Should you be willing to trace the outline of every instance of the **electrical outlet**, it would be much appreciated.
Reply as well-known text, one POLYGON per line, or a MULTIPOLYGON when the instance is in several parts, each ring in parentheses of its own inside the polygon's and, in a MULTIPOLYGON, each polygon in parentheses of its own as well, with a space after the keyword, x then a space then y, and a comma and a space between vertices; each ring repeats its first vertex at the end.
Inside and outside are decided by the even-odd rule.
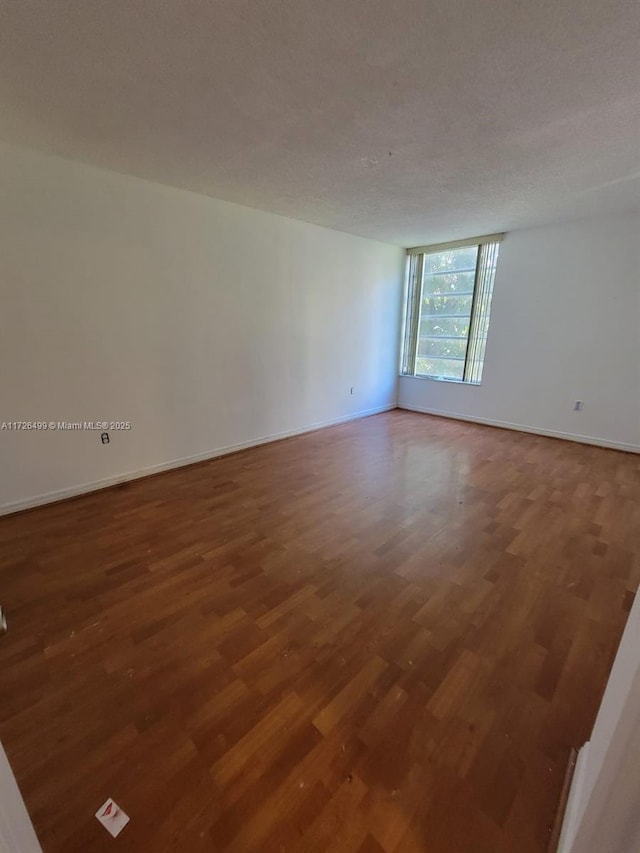
POLYGON ((573 409, 575 411, 582 411, 583 407, 583 401, 577 400, 576 400, 574 404, 573 409))

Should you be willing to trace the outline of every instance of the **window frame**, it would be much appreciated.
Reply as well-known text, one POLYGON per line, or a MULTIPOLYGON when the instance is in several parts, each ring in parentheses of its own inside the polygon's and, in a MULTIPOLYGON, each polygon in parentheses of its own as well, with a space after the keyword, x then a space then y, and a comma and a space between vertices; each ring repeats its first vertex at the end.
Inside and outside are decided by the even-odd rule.
MULTIPOLYGON (((490 269, 494 270, 490 283, 490 293, 485 313, 490 316, 491 299, 497 262, 498 244, 503 240, 504 234, 492 234, 479 237, 425 246, 414 247, 406 250, 408 260, 404 302, 400 375, 420 379, 476 386, 481 385, 481 378, 473 379, 473 372, 477 370, 477 363, 470 361, 470 350, 477 345, 480 319, 477 317, 479 282, 485 260, 485 252, 495 251, 495 259, 490 269), (477 246, 472 296, 462 378, 439 376, 420 373, 416 373, 416 366, 423 295, 425 256, 472 246, 477 246)), ((480 365, 484 365, 484 353, 480 365)))

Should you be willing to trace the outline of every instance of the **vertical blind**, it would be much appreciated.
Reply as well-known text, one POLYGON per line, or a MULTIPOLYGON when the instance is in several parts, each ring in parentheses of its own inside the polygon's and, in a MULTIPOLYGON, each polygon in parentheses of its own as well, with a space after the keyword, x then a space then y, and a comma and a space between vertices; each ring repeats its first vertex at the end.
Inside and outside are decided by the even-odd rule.
POLYGON ((480 244, 474 298, 474 304, 472 313, 465 367, 464 380, 473 383, 477 383, 481 381, 489 325, 491 301, 499 248, 498 242, 480 244))

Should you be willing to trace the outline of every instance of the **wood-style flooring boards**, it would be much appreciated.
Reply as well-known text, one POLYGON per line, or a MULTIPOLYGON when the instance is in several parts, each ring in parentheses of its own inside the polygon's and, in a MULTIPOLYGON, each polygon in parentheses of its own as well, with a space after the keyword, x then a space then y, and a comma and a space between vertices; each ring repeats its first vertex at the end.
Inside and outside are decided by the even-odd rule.
POLYGON ((0 520, 0 596, 9 618, 9 633, 0 639, 0 735, 46 853, 253 851, 388 853, 541 853, 546 847, 570 749, 588 738, 640 574, 640 458, 630 454, 395 410, 0 520), (93 816, 109 796, 132 818, 115 841, 93 816))

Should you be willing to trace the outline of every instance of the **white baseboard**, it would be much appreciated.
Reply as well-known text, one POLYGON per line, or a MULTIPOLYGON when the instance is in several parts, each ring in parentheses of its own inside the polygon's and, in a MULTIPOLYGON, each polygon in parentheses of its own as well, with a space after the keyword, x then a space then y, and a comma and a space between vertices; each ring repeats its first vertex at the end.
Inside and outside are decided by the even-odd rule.
POLYGON ((557 853, 569 853, 575 836, 583 808, 581 797, 586 768, 590 742, 588 740, 579 751, 563 822, 557 853))
POLYGON ((395 402, 390 404, 307 425, 303 427, 262 436, 248 441, 221 447, 201 453, 168 461, 133 471, 121 473, 99 480, 81 484, 42 494, 29 498, 0 505, 0 516, 85 494, 105 488, 191 464, 212 459, 248 448, 310 432, 327 427, 359 419, 397 408, 395 402))
POLYGON ((425 407, 409 405, 398 403, 398 408, 442 417, 518 431, 544 436, 556 438, 634 453, 640 453, 640 445, 623 443, 599 437, 589 436, 550 430, 538 427, 479 417, 473 417, 465 414, 449 412, 425 407))

